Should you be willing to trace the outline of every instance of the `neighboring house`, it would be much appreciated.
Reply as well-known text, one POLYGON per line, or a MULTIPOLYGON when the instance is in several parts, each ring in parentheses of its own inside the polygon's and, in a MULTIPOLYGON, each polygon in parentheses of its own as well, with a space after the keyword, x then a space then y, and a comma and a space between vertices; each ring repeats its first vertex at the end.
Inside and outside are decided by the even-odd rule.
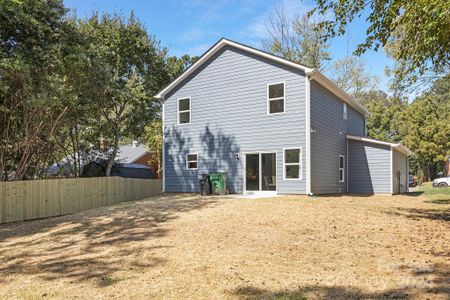
MULTIPOLYGON (((111 170, 111 176, 116 176, 128 178, 153 179, 157 177, 147 164, 115 163, 111 170)), ((106 175, 107 161, 103 160, 97 160, 99 161, 94 161, 87 164, 83 167, 82 177, 102 177, 106 175)))
POLYGON ((115 160, 121 163, 132 164, 141 164, 148 165, 154 172, 156 174, 157 169, 155 165, 149 162, 152 158, 152 152, 148 150, 146 146, 140 144, 136 141, 133 141, 132 144, 124 145, 120 147, 115 160))
MULTIPOLYGON (((152 174, 153 178, 157 177, 157 166, 153 163, 148 162, 152 159, 152 152, 147 149, 144 145, 140 144, 135 140, 131 144, 120 146, 115 161, 117 166, 115 174, 123 177, 144 178, 148 178, 148 174, 152 174)), ((83 166, 83 174, 93 174, 97 176, 104 176, 106 165, 106 161, 104 157, 96 157, 101 153, 93 152, 90 156, 98 158, 90 162, 83 166)), ((73 159, 68 157, 51 166, 47 170, 47 175, 71 174, 72 170, 73 159)))
POLYGON ((317 70, 305 66, 226 39, 222 39, 214 45, 193 65, 157 95, 163 102, 164 139, 163 148, 163 184, 165 192, 198 192, 200 175, 215 171, 228 173, 228 190, 233 193, 292 194, 367 193, 392 193, 405 192, 407 188, 407 157, 411 152, 402 145, 377 141, 365 137, 365 118, 369 115, 368 111, 339 88, 317 70))

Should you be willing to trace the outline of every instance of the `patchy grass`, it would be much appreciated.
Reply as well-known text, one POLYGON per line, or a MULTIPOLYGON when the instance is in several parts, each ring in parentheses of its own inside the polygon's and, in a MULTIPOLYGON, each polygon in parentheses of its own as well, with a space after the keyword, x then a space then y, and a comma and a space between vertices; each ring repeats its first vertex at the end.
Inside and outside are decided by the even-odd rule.
POLYGON ((165 195, 72 215, 26 222, 0 225, 0 298, 48 298, 65 299, 69 298, 198 299, 360 299, 411 298, 448 299, 450 292, 450 206, 434 203, 426 193, 409 195, 358 197, 354 196, 322 197, 286 196, 267 199, 246 199, 231 197, 201 197, 194 195, 165 195))
POLYGON ((450 187, 448 188, 436 188, 432 186, 431 182, 427 182, 417 187, 413 193, 411 194, 416 194, 425 196, 429 198, 431 202, 438 204, 450 204, 450 187))

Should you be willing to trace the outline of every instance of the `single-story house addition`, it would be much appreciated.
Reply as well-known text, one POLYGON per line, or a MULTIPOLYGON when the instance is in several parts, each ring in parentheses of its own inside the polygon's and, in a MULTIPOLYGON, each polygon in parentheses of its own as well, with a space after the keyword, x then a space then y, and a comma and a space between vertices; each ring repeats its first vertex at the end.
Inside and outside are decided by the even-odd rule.
POLYGON ((377 141, 366 137, 366 118, 369 112, 317 70, 226 39, 221 39, 201 56, 199 60, 157 95, 163 102, 163 187, 165 192, 198 192, 200 175, 215 171, 228 173, 227 187, 231 193, 281 194, 382 193, 392 194, 407 191, 408 157, 410 151, 402 145, 377 141))

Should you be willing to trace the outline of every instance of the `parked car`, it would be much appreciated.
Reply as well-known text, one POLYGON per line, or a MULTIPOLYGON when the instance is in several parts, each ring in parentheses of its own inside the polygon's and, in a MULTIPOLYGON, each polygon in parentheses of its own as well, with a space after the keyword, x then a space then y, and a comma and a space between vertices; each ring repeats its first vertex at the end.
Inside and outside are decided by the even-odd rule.
POLYGON ((449 186, 450 186, 450 176, 446 176, 448 177, 443 177, 435 179, 434 179, 432 183, 433 187, 446 188, 449 186))
POLYGON ((417 182, 414 177, 415 176, 409 175, 408 180, 408 186, 411 187, 415 187, 417 186, 417 182))

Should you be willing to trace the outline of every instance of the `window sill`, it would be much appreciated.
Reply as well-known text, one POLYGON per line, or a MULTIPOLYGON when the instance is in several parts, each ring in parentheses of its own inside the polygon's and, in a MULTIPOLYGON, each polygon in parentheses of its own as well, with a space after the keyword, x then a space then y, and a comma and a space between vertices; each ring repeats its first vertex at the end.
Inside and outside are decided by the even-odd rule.
POLYGON ((267 113, 267 116, 273 116, 286 114, 286 112, 282 112, 278 113, 267 113))

